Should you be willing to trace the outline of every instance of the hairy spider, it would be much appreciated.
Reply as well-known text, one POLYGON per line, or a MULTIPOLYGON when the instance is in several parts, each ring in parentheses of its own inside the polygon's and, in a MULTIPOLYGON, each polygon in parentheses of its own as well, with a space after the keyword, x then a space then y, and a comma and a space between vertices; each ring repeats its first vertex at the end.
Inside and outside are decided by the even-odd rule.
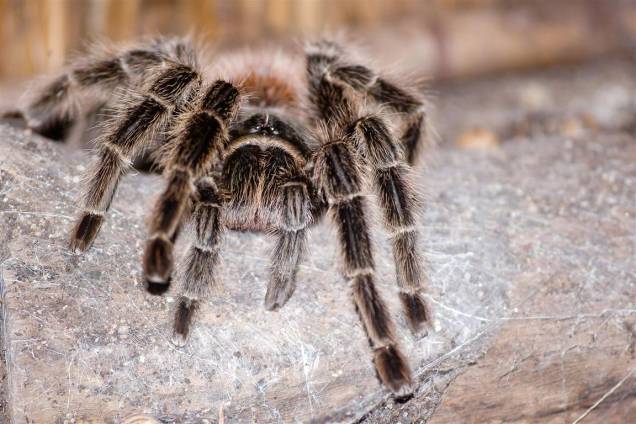
POLYGON ((421 294, 425 277, 418 247, 415 211, 417 203, 408 172, 425 135, 425 114, 422 100, 360 63, 335 42, 320 41, 307 44, 304 55, 268 54, 224 54, 214 60, 214 65, 204 66, 201 52, 184 38, 159 38, 131 47, 99 51, 75 61, 60 75, 38 88, 19 114, 35 132, 62 139, 75 124, 99 113, 104 118, 96 140, 97 156, 88 176, 82 213, 72 231, 70 247, 75 253, 87 250, 96 238, 122 176, 135 164, 151 164, 168 181, 152 212, 143 264, 145 287, 152 294, 163 294, 169 287, 174 266, 173 246, 182 225, 190 224, 195 237, 177 274, 183 286, 174 321, 174 341, 179 344, 185 343, 197 307, 216 283, 215 271, 219 258, 219 243, 225 229, 266 231, 278 239, 272 254, 271 276, 265 297, 265 307, 271 311, 283 306, 295 290, 297 268, 306 249, 308 228, 328 212, 338 230, 343 275, 350 285, 356 310, 368 337, 377 374, 386 387, 401 396, 411 391, 412 373, 398 345, 391 316, 374 285, 374 262, 364 194, 374 187, 391 238, 400 297, 410 328, 417 333, 424 329, 431 317, 421 294))

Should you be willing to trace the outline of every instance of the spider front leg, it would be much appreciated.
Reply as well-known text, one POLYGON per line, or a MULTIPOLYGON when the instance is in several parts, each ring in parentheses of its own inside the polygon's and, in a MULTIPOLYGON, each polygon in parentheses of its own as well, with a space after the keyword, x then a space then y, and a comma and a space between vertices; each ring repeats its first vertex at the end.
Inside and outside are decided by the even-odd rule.
POLYGON ((144 271, 146 287, 151 294, 161 294, 169 288, 174 259, 173 254, 173 239, 180 224, 182 216, 187 207, 194 190, 194 181, 208 172, 218 151, 222 150, 227 141, 227 128, 238 110, 239 92, 232 84, 219 80, 210 86, 199 100, 198 108, 191 112, 183 115, 175 129, 176 136, 164 151, 165 158, 164 175, 168 180, 168 184, 156 204, 150 224, 150 237, 146 245, 144 256, 144 271))
POLYGON ((379 116, 368 116, 359 119, 352 126, 353 136, 362 154, 367 160, 373 171, 373 180, 384 215, 385 224, 389 229, 392 242, 393 254, 396 265, 397 283, 400 290, 400 297, 409 325, 414 333, 421 332, 430 319, 430 313, 420 293, 423 287, 424 280, 423 259, 419 253, 417 242, 418 235, 414 210, 417 203, 415 192, 409 183, 407 165, 402 161, 400 151, 384 121, 379 116))
POLYGON ((71 250, 75 252, 87 250, 92 244, 104 220, 104 216, 110 205, 119 181, 130 167, 131 158, 151 138, 152 134, 164 129, 171 115, 174 103, 197 79, 197 73, 185 65, 173 64, 150 83, 147 92, 135 95, 130 98, 121 99, 109 128, 97 142, 98 148, 98 158, 89 175, 88 187, 84 200, 84 211, 73 229, 70 244, 71 250))
POLYGON ((183 281, 183 292, 180 297, 175 316, 173 334, 173 343, 179 346, 185 345, 195 313, 201 300, 205 299, 216 282, 216 270, 219 260, 219 246, 224 228, 221 220, 222 206, 222 201, 212 178, 204 177, 197 182, 194 198, 195 204, 191 218, 192 226, 195 238, 194 242, 187 253, 184 262, 181 266, 180 276, 183 281))
POLYGON ((399 349, 391 316, 374 283, 374 266, 368 222, 366 217, 364 200, 362 196, 360 171, 357 165, 358 159, 351 147, 344 140, 325 144, 317 156, 315 169, 317 186, 329 204, 329 211, 338 229, 345 276, 350 282, 355 306, 366 331, 374 356, 374 362, 377 373, 384 385, 400 396, 409 393, 411 389, 411 373, 406 360, 399 349))

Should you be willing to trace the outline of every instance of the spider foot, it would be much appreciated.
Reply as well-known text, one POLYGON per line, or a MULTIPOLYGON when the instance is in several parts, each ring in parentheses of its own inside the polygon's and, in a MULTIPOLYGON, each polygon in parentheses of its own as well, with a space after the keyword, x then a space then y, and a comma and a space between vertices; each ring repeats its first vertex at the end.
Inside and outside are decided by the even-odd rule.
POLYGON ((58 117, 52 117, 33 126, 29 125, 29 128, 36 133, 51 140, 60 142, 65 140, 71 133, 74 122, 72 118, 67 116, 60 116, 58 117))
POLYGON ((92 244, 98 233, 105 218, 101 215, 84 212, 74 228, 69 245, 70 250, 74 253, 79 253, 88 250, 92 244))
POLYGON ((63 141, 70 133, 75 121, 69 116, 65 115, 44 117, 40 119, 36 118, 31 118, 21 110, 15 109, 11 109, 0 113, 0 122, 6 123, 15 128, 22 129, 28 129, 40 135, 55 141, 63 141))
POLYGON ((144 286, 147 292, 153 295, 158 295, 158 296, 162 295, 169 289, 172 278, 168 277, 166 281, 160 282, 155 282, 150 280, 146 278, 144 281, 144 286))
POLYGON ((28 127, 27 120, 23 112, 19 110, 8 110, 1 113, 0 116, 0 122, 6 123, 15 128, 24 129, 28 127))
POLYGON ((407 319, 410 329, 416 336, 423 337, 428 336, 428 331, 431 325, 431 315, 429 307, 419 293, 407 293, 403 292, 399 294, 407 319))
POLYGON ((293 293, 295 288, 293 282, 287 279, 272 277, 266 293, 264 305, 267 310, 274 311, 279 309, 285 305, 293 293))
POLYGON ((155 237, 149 241, 146 247, 144 257, 144 266, 145 284, 147 291, 152 294, 159 295, 167 291, 171 282, 171 274, 173 266, 173 244, 164 238, 160 237, 155 237))
POLYGON ((283 189, 284 200, 283 225, 287 228, 278 232, 278 239, 273 253, 271 274, 265 298, 265 308, 271 311, 276 310, 285 305, 296 289, 296 274, 301 255, 307 243, 307 235, 304 229, 309 223, 309 211, 310 206, 306 194, 305 187, 293 183, 283 189))
POLYGON ((378 376, 384 385, 392 391, 397 398, 409 396, 413 391, 410 369, 404 357, 395 345, 389 345, 374 350, 374 362, 378 376))
POLYGON ((186 345, 193 317, 198 307, 198 301, 185 297, 181 297, 175 315, 174 327, 173 330, 172 343, 178 347, 182 347, 186 345))

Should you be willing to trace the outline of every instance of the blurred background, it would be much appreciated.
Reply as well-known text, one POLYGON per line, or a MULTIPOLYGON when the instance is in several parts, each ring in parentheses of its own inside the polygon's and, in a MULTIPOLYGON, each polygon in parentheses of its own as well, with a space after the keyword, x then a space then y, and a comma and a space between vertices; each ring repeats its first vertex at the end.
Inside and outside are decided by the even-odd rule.
MULTIPOLYGON (((596 87, 605 92, 609 82, 623 81, 624 90, 631 90, 632 56, 636 42, 636 0, 228 0, 0 0, 0 99, 14 98, 13 92, 21 90, 22 82, 35 75, 59 69, 70 55, 78 52, 91 40, 124 41, 151 34, 194 34, 223 48, 274 42, 287 44, 304 37, 340 31, 363 43, 379 63, 406 69, 412 74, 429 78, 431 91, 440 101, 435 101, 444 117, 438 126, 443 138, 450 138, 461 144, 464 132, 498 125, 494 137, 508 137, 520 128, 535 127, 536 116, 563 109, 561 101, 582 99, 582 93, 596 87), (495 89, 498 112, 489 118, 488 101, 495 89), (511 113, 510 108, 524 116, 513 121, 498 115, 511 113), (472 116, 469 109, 480 108, 481 116, 472 116), (481 83, 462 86, 467 81, 488 81, 481 83), (531 119, 529 123, 519 122, 521 118, 531 119), (562 69, 558 75, 551 74, 555 69, 562 69), (458 85, 463 87, 461 93, 454 90, 458 85), (580 69, 586 75, 577 79, 580 69), (540 72, 530 78, 527 72, 540 72)), ((580 122, 585 126, 602 125, 591 110, 580 122)), ((479 143, 490 143, 489 135, 478 132, 479 143)))
POLYGON ((312 36, 323 32, 345 30, 374 46, 383 53, 383 60, 419 67, 420 71, 432 77, 457 77, 582 60, 601 55, 628 51, 636 40, 636 8, 631 0, 295 0, 0 0, 0 42, 3 52, 0 70, 1 78, 21 78, 58 68, 69 54, 81 48, 87 40, 104 39, 124 41, 148 34, 197 34, 208 40, 225 45, 250 44, 267 40, 288 40, 292 37, 312 36))

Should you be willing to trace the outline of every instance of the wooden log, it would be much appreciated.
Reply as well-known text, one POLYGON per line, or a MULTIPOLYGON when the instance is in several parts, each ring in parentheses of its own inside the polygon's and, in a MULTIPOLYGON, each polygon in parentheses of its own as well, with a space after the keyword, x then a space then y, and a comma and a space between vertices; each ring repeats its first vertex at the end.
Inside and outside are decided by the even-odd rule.
POLYGON ((426 237, 422 244, 430 263, 429 299, 435 311, 435 329, 425 338, 410 336, 398 305, 390 246, 379 226, 375 234, 380 288, 398 322, 398 334, 418 378, 414 398, 397 405, 376 380, 363 333, 338 270, 334 234, 327 222, 311 231, 310 253, 301 267, 297 292, 280 312, 268 312, 262 307, 272 241, 261 235, 230 233, 223 242, 222 289, 203 306, 189 346, 179 349, 169 342, 176 287, 163 298, 147 296, 140 281, 140 258, 146 231, 144 220, 162 182, 151 176, 129 176, 124 180, 95 247, 85 255, 75 257, 65 248, 87 155, 2 125, 0 135, 0 282, 3 304, 3 339, 6 352, 9 414, 12 422, 118 422, 133 414, 148 414, 166 422, 193 423, 212 422, 298 422, 540 422, 624 422, 636 414, 635 332, 636 324, 636 274, 634 242, 636 223, 636 144, 633 137, 623 133, 573 138, 568 142, 557 137, 512 143, 480 151, 441 151, 429 171, 417 173, 430 192, 420 226, 426 237))

